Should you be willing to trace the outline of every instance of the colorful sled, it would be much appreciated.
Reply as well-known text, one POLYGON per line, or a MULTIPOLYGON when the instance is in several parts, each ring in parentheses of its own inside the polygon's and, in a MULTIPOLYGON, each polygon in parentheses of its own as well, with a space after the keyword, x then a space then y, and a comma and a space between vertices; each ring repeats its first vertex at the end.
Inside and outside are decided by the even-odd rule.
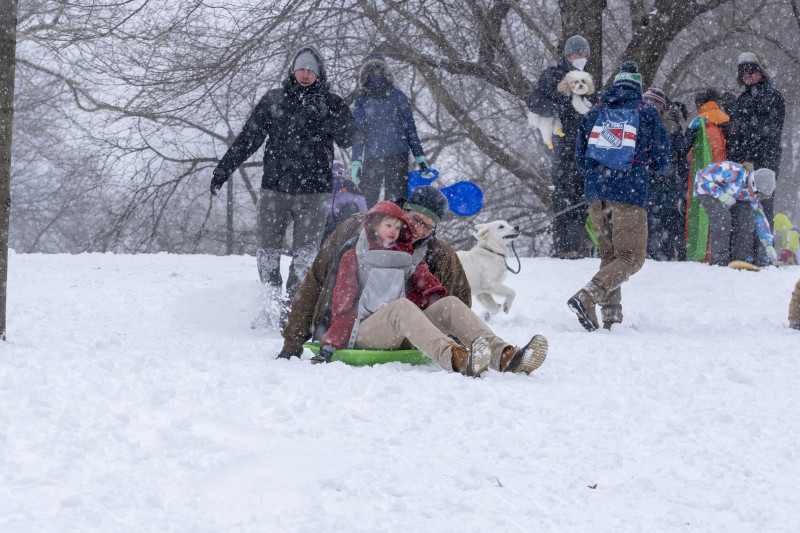
MULTIPOLYGON (((420 366, 433 364, 433 361, 417 349, 399 350, 374 350, 352 349, 342 349, 335 351, 332 357, 332 361, 339 361, 352 366, 369 366, 393 362, 397 362, 420 366)), ((303 344, 304 348, 310 349, 315 356, 321 348, 321 344, 317 342, 303 344)))
POLYGON ((701 120, 701 125, 696 131, 694 146, 694 155, 688 181, 686 220, 686 261, 706 261, 708 257, 708 241, 709 223, 708 218, 698 198, 693 193, 696 173, 711 164, 711 148, 705 129, 705 125, 701 120))

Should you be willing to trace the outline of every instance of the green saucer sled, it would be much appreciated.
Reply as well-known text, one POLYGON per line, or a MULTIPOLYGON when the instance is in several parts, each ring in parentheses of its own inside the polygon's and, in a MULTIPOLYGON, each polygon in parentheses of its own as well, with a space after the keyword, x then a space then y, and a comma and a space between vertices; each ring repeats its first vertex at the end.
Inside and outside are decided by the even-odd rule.
MULTIPOLYGON (((343 349, 335 351, 332 357, 332 361, 339 361, 352 366, 369 366, 393 362, 397 362, 415 365, 428 365, 433 364, 433 361, 417 349, 400 350, 375 350, 353 349, 343 349)), ((321 348, 321 344, 317 342, 303 344, 304 348, 310 349, 315 356, 321 348)))

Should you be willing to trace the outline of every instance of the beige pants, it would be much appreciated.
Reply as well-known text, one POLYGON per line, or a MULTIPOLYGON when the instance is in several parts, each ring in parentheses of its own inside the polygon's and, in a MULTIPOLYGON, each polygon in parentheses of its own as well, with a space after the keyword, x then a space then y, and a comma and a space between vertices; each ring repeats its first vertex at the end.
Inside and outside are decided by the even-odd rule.
POLYGON ((452 341, 447 335, 455 335, 467 348, 476 337, 484 337, 489 341, 492 353, 489 367, 498 370, 503 349, 510 345, 494 334, 478 316, 457 297, 448 296, 432 304, 424 312, 408 299, 402 298, 387 305, 360 323, 354 348, 383 350, 416 347, 446 370, 452 371, 452 341))
POLYGON ((586 289, 590 294, 595 303, 601 307, 603 323, 617 323, 622 321, 621 291, 620 285, 642 268, 646 257, 648 229, 646 210, 640 206, 612 201, 594 201, 589 206, 589 213, 598 240, 601 263, 600 268, 586 289))
POLYGON ((792 327, 800 327, 800 280, 798 280, 793 291, 789 307, 789 325, 792 327))

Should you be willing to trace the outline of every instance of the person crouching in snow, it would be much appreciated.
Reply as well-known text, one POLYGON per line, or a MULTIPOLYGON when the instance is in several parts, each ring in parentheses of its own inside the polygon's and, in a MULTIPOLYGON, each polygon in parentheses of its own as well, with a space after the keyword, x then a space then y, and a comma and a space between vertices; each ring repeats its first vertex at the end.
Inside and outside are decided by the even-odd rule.
POLYGON ((777 264, 777 254, 773 246, 773 237, 760 200, 758 196, 770 197, 775 189, 775 173, 766 167, 754 171, 750 163, 739 164, 731 161, 723 161, 718 163, 714 163, 697 172, 693 193, 698 196, 709 221, 710 264, 724 266, 735 260, 744 261, 753 261, 752 252, 753 231, 756 231, 770 263, 777 264))
POLYGON ((346 348, 388 350, 415 346, 446 370, 452 370, 468 376, 477 377, 490 366, 501 371, 531 372, 543 364, 547 351, 547 341, 542 335, 535 335, 522 349, 511 346, 494 334, 482 320, 458 298, 447 296, 447 291, 431 273, 423 259, 413 254, 411 231, 402 209, 393 202, 383 201, 377 203, 368 213, 356 245, 345 252, 340 259, 333 296, 331 326, 322 338, 323 347, 313 359, 313 363, 329 363, 336 349, 346 348), (454 341, 447 334, 454 334, 463 344, 454 341))

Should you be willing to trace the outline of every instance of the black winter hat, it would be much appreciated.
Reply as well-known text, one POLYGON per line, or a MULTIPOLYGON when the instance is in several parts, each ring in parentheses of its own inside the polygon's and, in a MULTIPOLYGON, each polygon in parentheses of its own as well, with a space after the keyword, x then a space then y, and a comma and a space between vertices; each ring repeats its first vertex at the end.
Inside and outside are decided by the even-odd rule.
POLYGON ((449 207, 448 199, 435 187, 428 185, 416 187, 403 206, 403 209, 417 211, 429 217, 438 225, 441 219, 449 207))

